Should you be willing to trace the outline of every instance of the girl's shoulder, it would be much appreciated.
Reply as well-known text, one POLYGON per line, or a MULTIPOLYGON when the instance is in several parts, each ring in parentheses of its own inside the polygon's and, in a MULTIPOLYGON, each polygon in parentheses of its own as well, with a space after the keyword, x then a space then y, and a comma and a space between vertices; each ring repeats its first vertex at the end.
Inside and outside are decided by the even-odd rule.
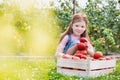
POLYGON ((70 34, 66 34, 63 39, 63 41, 67 41, 71 40, 71 35, 70 34))
POLYGON ((71 35, 69 34, 66 34, 64 37, 64 39, 70 40, 68 39, 71 38, 71 35))
POLYGON ((66 44, 69 40, 69 36, 67 35, 65 35, 61 41, 61 44, 66 44))

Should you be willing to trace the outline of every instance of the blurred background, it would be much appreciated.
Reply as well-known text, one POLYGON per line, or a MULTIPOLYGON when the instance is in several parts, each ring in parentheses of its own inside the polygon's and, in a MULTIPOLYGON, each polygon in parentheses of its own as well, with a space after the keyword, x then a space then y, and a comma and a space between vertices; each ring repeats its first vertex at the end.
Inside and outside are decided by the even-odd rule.
MULTIPOLYGON (((55 79, 64 80, 88 80, 88 78, 77 77, 77 76, 70 77, 59 74, 56 71, 56 62, 53 56, 55 53, 61 33, 65 31, 68 26, 73 14, 80 12, 83 12, 87 14, 89 21, 89 33, 91 41, 96 51, 102 51, 104 55, 111 54, 120 54, 120 0, 0 0, 0 66, 1 64, 0 71, 0 80, 53 80, 57 80, 55 79)), ((109 75, 98 78, 93 78, 89 80, 112 80, 117 79, 115 80, 120 80, 120 75, 119 77, 120 71, 120 62, 118 59, 116 66, 116 71, 113 73, 109 75)))
POLYGON ((57 36, 59 36, 58 24, 57 24, 55 11, 52 9, 50 7, 49 9, 47 4, 43 3, 43 0, 28 0, 30 1, 24 0, 0 0, 0 55, 3 56, 20 55, 27 55, 25 56, 34 55, 52 55, 54 54, 57 42, 57 36), (45 6, 46 4, 46 8, 45 6))
POLYGON ((70 21, 73 14, 73 13, 84 12, 88 15, 89 23, 89 32, 90 38, 94 47, 96 51, 101 50, 99 51, 103 51, 104 54, 114 53, 116 54, 120 53, 120 5, 120 1, 118 0, 87 0, 83 1, 79 0, 28 0, 30 1, 24 0, 0 0, 0 56, 11 56, 15 55, 20 56, 18 55, 29 56, 40 56, 42 55, 47 56, 54 55, 59 39, 61 33, 64 32, 68 25, 70 21), (75 6, 75 7, 72 6, 76 5, 75 6))

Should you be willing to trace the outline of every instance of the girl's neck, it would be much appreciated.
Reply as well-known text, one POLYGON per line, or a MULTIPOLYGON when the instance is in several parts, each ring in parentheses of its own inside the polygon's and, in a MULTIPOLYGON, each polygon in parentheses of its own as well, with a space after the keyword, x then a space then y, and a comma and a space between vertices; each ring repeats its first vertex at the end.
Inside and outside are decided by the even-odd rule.
POLYGON ((81 37, 72 33, 71 35, 76 37, 80 37, 79 38, 81 37))

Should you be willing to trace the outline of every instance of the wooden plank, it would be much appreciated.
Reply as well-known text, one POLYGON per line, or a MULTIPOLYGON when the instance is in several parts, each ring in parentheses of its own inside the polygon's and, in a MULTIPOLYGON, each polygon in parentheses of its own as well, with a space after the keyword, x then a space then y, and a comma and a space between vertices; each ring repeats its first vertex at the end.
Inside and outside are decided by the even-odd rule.
POLYGON ((87 64, 87 60, 79 60, 65 59, 61 59, 63 58, 57 60, 57 66, 62 67, 68 67, 73 68, 86 69, 88 68, 87 64))
POLYGON ((95 69, 107 68, 112 67, 116 67, 116 59, 112 59, 110 60, 102 60, 90 61, 90 69, 89 67, 90 70, 95 69))

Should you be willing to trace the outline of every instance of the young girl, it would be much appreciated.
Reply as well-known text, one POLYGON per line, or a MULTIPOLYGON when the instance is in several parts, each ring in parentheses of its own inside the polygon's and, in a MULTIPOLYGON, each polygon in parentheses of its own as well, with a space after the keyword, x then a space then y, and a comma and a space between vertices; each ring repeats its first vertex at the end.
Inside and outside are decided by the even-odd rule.
POLYGON ((90 40, 88 34, 88 20, 86 14, 82 13, 77 13, 79 14, 75 14, 72 19, 67 29, 61 36, 59 44, 56 52, 56 56, 63 56, 64 54, 73 55, 74 55, 75 51, 76 53, 77 47, 77 43, 80 43, 80 41, 79 41, 81 37, 85 37, 87 40, 87 47, 88 45, 87 53, 91 56, 95 55, 94 54, 94 49, 92 45, 90 44, 90 40))

